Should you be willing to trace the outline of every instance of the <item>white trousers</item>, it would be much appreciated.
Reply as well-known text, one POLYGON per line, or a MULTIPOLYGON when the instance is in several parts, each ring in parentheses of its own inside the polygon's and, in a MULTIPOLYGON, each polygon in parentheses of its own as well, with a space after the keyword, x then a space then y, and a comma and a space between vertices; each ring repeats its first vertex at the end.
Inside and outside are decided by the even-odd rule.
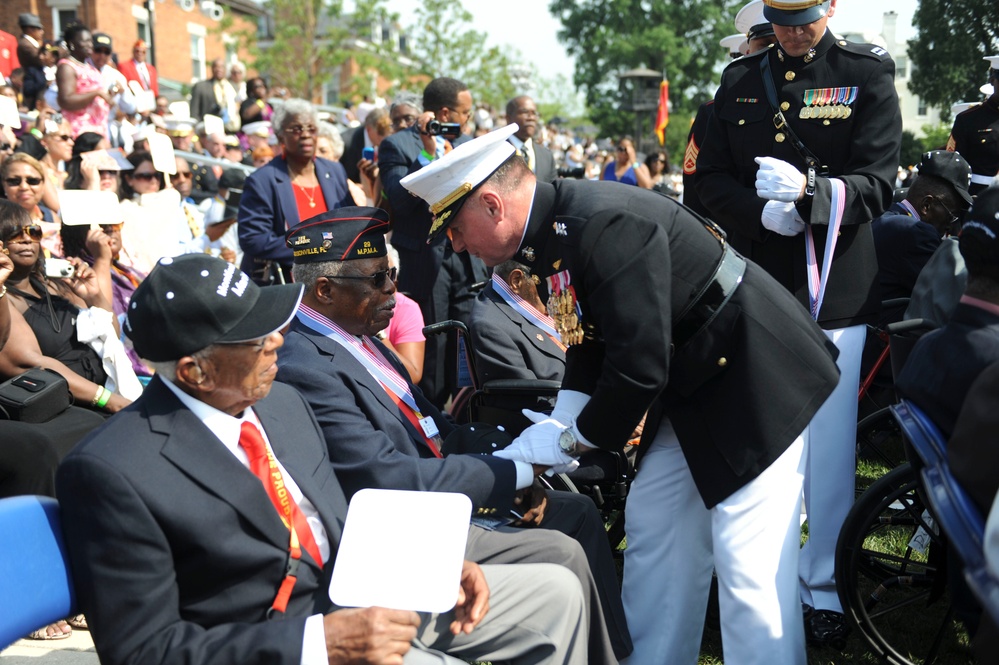
POLYGON ((807 454, 803 436, 799 438, 757 478, 708 511, 700 497, 669 420, 664 418, 633 484, 626 507, 627 548, 625 554, 623 601, 635 651, 626 662, 632 665, 695 664, 698 659, 713 567, 718 576, 725 665, 802 665, 806 662, 804 634, 796 582, 799 546, 800 497, 807 454))
POLYGON ((818 411, 805 431, 809 454, 804 486, 804 500, 808 518, 809 537, 801 552, 799 562, 799 581, 801 601, 815 608, 843 612, 836 589, 834 569, 835 549, 842 525, 854 501, 856 466, 856 431, 861 360, 867 327, 859 325, 841 329, 824 331, 840 352, 837 362, 841 374, 838 386, 818 411))

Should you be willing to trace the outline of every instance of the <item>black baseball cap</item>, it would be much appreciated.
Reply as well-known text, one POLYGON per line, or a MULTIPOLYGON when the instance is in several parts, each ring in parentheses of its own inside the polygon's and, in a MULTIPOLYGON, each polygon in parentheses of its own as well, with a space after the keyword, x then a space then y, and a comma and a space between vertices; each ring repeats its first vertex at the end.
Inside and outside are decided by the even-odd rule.
POLYGON ((969 191, 972 175, 972 170, 968 162, 957 152, 942 150, 935 150, 923 154, 918 169, 918 174, 934 176, 952 185, 958 195, 964 202, 966 207, 972 204, 972 197, 969 191))
POLYGON ((336 261, 343 261, 382 257, 387 255, 385 236, 390 224, 387 213, 382 209, 370 207, 342 207, 322 213, 295 226, 286 235, 286 245, 292 249, 294 264, 336 261))
POLYGON ((93 33, 92 38, 93 48, 96 50, 100 48, 106 49, 110 52, 113 51, 111 37, 105 33, 97 32, 99 33, 93 33))
POLYGON ((977 194, 959 234, 959 248, 971 277, 986 277, 999 281, 999 185, 992 185, 977 194))
POLYGON ((233 264, 205 254, 189 254, 178 257, 161 259, 132 295, 124 323, 124 330, 140 357, 154 362, 176 360, 218 343, 229 343, 255 340, 279 330, 288 324, 296 312, 304 290, 301 284, 280 285, 260 287, 233 264))

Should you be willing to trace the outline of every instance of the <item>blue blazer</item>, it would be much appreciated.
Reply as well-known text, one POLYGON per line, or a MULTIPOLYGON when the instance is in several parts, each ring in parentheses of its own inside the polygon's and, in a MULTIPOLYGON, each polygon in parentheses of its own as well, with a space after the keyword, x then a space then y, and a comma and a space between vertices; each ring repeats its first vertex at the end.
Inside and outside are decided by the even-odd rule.
MULTIPOLYGON (((278 156, 249 176, 245 183, 238 216, 238 234, 240 246, 244 253, 240 268, 252 276, 253 271, 260 268, 262 260, 273 260, 288 268, 292 262, 292 251, 285 245, 285 232, 300 222, 300 220, 286 160, 278 156)), ((354 204, 347 189, 345 170, 341 164, 316 157, 315 162, 316 174, 328 208, 332 209, 354 204)), ((315 215, 325 212, 317 207, 315 215)))
MULTIPOLYGON (((292 323, 278 356, 278 379, 298 389, 313 408, 326 441, 331 462, 348 499, 358 490, 365 488, 458 492, 469 496, 476 508, 510 508, 516 491, 516 467, 512 461, 495 457, 475 455, 452 455, 442 459, 435 457, 424 440, 380 385, 350 353, 337 343, 303 325, 296 319, 292 323)), ((434 418, 443 439, 455 428, 410 382, 410 386, 422 415, 434 418)), ((382 346, 382 353, 392 361, 395 356, 382 346)), ((405 370, 396 361, 396 369, 405 377, 405 370)))
MULTIPOLYGON (((422 303, 428 300, 444 259, 445 247, 448 242, 446 235, 442 233, 431 246, 426 243, 432 223, 432 217, 427 203, 418 197, 413 196, 400 182, 404 177, 423 168, 418 160, 423 147, 416 125, 410 128, 386 137, 380 145, 378 159, 381 182, 392 209, 392 243, 400 255, 399 290, 408 294, 416 301, 422 303)), ((465 134, 451 141, 455 147, 470 139, 465 134)))

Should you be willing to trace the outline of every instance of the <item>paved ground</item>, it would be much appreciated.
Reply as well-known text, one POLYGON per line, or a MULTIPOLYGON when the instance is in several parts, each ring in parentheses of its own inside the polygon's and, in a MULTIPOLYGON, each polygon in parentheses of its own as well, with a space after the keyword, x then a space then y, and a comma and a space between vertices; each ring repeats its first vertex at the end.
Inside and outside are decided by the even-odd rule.
POLYGON ((74 630, 70 638, 55 641, 21 640, 0 653, 0 664, 5 665, 100 665, 89 631, 83 630, 74 630))

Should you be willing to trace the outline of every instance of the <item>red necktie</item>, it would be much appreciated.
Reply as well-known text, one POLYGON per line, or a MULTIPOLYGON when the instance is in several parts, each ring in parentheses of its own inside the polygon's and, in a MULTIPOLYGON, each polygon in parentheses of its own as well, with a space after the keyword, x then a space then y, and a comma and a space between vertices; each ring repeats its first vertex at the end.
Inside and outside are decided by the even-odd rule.
POLYGON ((267 448, 260 432, 251 422, 243 421, 238 445, 248 454, 250 471, 261 480, 268 495, 287 526, 294 524, 295 531, 302 546, 312 557, 319 567, 322 568, 322 557, 306 518, 287 490, 281 472, 273 455, 267 448))

